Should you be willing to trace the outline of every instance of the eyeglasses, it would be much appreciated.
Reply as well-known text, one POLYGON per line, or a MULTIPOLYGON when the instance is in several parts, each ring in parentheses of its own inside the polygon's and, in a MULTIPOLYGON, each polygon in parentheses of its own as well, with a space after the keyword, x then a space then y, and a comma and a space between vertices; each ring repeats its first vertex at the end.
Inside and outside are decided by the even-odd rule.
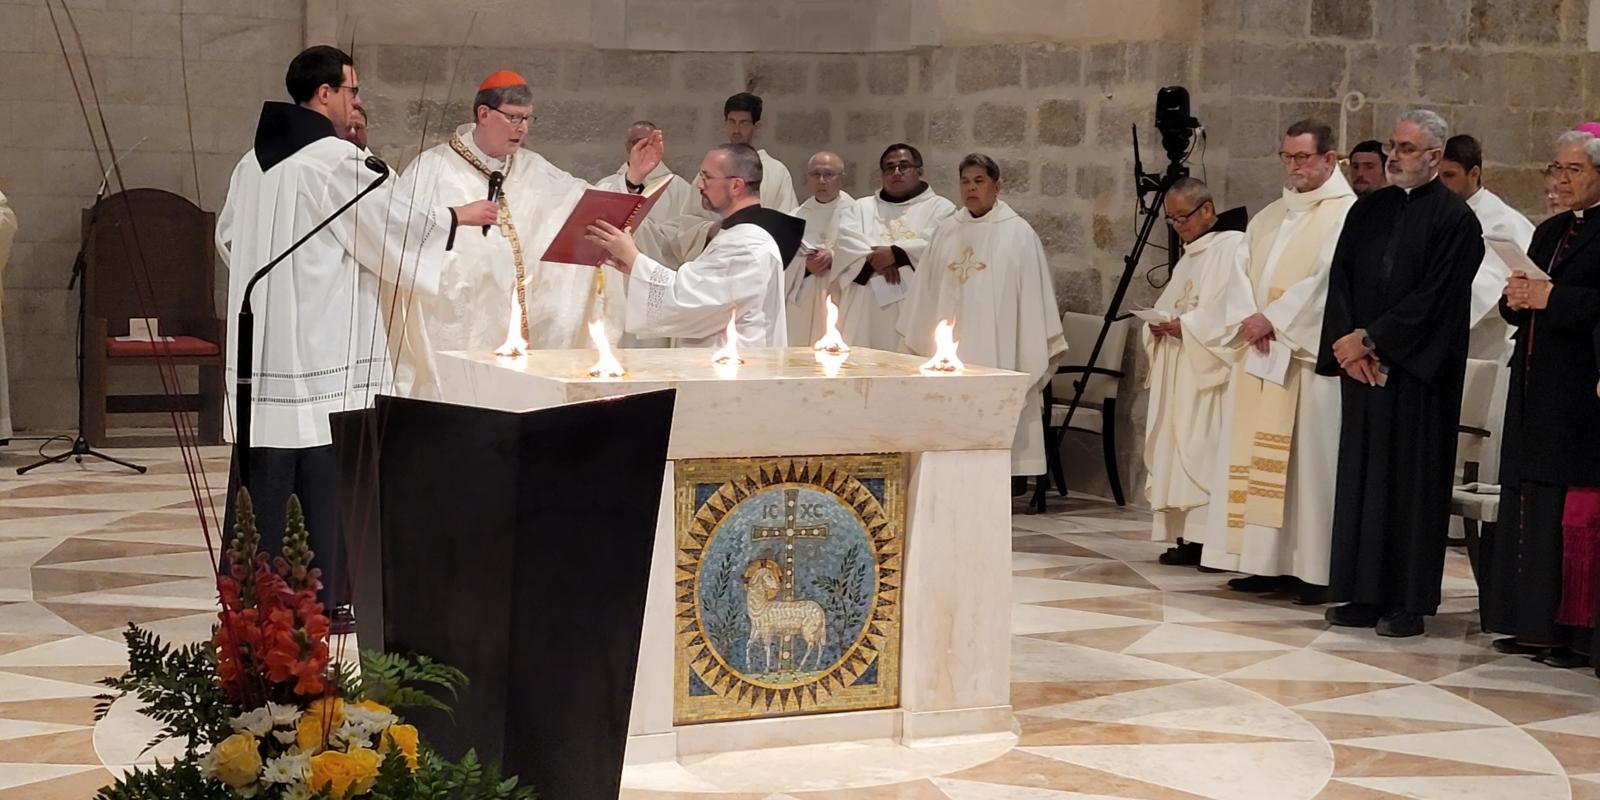
POLYGON ((1399 156, 1408 158, 1432 150, 1443 150, 1439 147, 1419 147, 1409 142, 1396 142, 1389 140, 1382 145, 1383 154, 1390 157, 1399 156))
POLYGON ((518 115, 509 114, 497 107, 491 107, 492 110, 500 114, 510 124, 515 127, 531 123, 536 120, 536 115, 532 114, 518 115))
POLYGON ((1552 163, 1546 167, 1546 174, 1561 178, 1573 179, 1586 171, 1596 171, 1595 166, 1573 163, 1566 164, 1552 163))
POLYGON ((1166 214, 1165 218, 1169 225, 1175 226, 1180 225, 1185 223, 1207 205, 1213 202, 1208 200, 1204 202, 1187 212, 1179 214, 1166 214))
POLYGON ((883 174, 887 175, 904 172, 905 173, 910 173, 920 168, 920 166, 908 161, 886 164, 882 164, 880 168, 883 174))
POLYGON ((736 176, 715 176, 709 175, 703 171, 698 174, 698 178, 702 181, 708 181, 731 179, 738 177, 736 176))
POLYGON ((809 176, 822 181, 830 181, 839 178, 841 173, 821 170, 810 171, 809 176))
POLYGON ((1315 153, 1291 153, 1280 151, 1278 155, 1284 165, 1292 165, 1296 167, 1301 167, 1316 159, 1322 158, 1325 154, 1315 153))

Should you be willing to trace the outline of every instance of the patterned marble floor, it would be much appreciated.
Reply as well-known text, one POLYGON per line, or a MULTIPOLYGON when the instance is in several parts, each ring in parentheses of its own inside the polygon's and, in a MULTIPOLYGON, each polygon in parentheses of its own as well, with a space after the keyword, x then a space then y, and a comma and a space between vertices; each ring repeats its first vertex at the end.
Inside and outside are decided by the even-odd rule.
MULTIPOLYGON (((1240 596, 1221 588, 1225 577, 1158 565, 1147 514, 1091 500, 1055 501, 1051 515, 1014 517, 1013 699, 1019 730, 1016 746, 952 743, 950 752, 867 745, 700 758, 652 775, 629 774, 629 786, 668 785, 680 791, 627 788, 624 800, 1056 800, 1067 798, 1320 798, 1328 800, 1395 798, 1492 798, 1600 800, 1600 684, 1589 671, 1558 671, 1492 653, 1474 621, 1475 595, 1464 558, 1452 553, 1447 571, 1446 606, 1423 639, 1381 640, 1370 631, 1329 630, 1318 609, 1297 608, 1282 597, 1240 596)), ((84 798, 135 760, 148 731, 134 714, 120 713, 96 726, 91 717, 96 680, 124 667, 120 630, 130 619, 179 640, 205 636, 212 618, 208 566, 182 464, 173 450, 124 451, 152 468, 142 477, 106 465, 60 466, 19 478, 13 469, 31 460, 31 449, 0 449, 0 800, 84 798)), ((222 450, 210 449, 205 463, 215 483, 226 467, 222 450)))

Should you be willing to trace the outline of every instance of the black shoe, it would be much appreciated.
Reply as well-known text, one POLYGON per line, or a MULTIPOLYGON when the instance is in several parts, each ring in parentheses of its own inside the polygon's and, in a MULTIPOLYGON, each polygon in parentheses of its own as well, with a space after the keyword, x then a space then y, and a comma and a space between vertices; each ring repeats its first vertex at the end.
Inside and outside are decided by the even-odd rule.
POLYGON ((1398 638, 1403 638, 1417 636, 1423 634, 1425 627, 1423 615, 1396 609, 1382 616, 1375 625, 1376 631, 1379 636, 1398 638))
POLYGON ((1540 663, 1553 667, 1563 669, 1568 669, 1589 666, 1589 659, 1573 651, 1567 647, 1544 648, 1544 652, 1535 659, 1540 663))
POLYGON ((1509 655, 1519 655, 1538 656, 1543 654, 1547 648, 1522 644, 1514 637, 1505 637, 1491 641, 1491 648, 1498 653, 1509 655))
POLYGON ((1157 563, 1170 566, 1199 566, 1201 559, 1202 544, 1195 542, 1182 541, 1161 554, 1157 563))
POLYGON ((356 623, 352 607, 348 604, 342 604, 335 607, 330 615, 330 631, 332 635, 348 635, 354 633, 356 629, 356 623))
MULTIPOLYGON (((1228 588, 1234 591, 1249 593, 1271 593, 1284 591, 1286 586, 1286 578, 1279 576, 1251 576, 1232 579, 1227 582, 1228 588)), ((1287 581, 1293 581, 1290 577, 1287 581)))
POLYGON ((1334 625, 1344 627, 1355 627, 1362 628, 1375 626, 1382 615, 1381 609, 1374 605, 1358 603, 1348 603, 1343 605, 1328 608, 1325 612, 1325 620, 1334 625))
POLYGON ((1314 605, 1323 605, 1328 602, 1329 586, 1312 584, 1302 581, 1297 581, 1298 585, 1297 596, 1293 602, 1297 605, 1309 606, 1314 605))
POLYGON ((1024 496, 1028 491, 1028 481, 1030 479, 1026 476, 1012 476, 1012 496, 1017 497, 1024 496))

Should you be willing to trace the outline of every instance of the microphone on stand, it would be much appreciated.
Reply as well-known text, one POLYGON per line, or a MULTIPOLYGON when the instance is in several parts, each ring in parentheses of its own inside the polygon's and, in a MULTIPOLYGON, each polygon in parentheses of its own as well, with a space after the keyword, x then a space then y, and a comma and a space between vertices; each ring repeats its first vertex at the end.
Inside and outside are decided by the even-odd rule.
MULTIPOLYGON (((498 171, 492 171, 489 177, 488 186, 488 201, 494 202, 499 199, 504 179, 504 175, 498 171)), ((486 237, 490 231, 491 225, 484 225, 482 229, 482 234, 486 237)))
POLYGON ((364 159, 364 166, 379 174, 371 183, 252 275, 245 287, 239 311, 237 315, 236 372, 237 419, 235 429, 235 461, 240 486, 249 487, 251 426, 254 328, 251 295, 254 288, 269 272, 313 237, 387 180, 390 174, 388 166, 374 154, 364 159))
POLYGON ((101 183, 96 190, 90 210, 90 219, 76 256, 69 281, 68 289, 72 289, 81 278, 86 267, 86 251, 89 240, 89 234, 98 218, 100 211, 100 201, 104 199, 109 183, 109 177, 123 161, 148 140, 147 136, 142 138, 131 147, 119 154, 103 174, 101 183))

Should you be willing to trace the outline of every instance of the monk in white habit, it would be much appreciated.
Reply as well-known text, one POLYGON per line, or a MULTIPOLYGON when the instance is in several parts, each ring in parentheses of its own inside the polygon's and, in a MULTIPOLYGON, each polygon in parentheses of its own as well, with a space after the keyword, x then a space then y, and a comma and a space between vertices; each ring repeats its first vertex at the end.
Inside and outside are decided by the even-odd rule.
MULTIPOLYGON (((1486 248, 1483 260, 1473 279, 1469 321, 1468 359, 1493 362, 1496 374, 1486 429, 1490 433, 1469 457, 1480 464, 1476 481, 1492 484, 1498 483, 1499 457, 1510 370, 1508 364, 1513 349, 1512 328, 1497 311, 1503 290, 1511 276, 1511 270, 1492 248, 1486 248)), ((1464 200, 1479 220, 1484 236, 1513 241, 1520 252, 1528 252, 1535 227, 1527 218, 1482 184, 1483 157, 1481 145, 1473 136, 1463 134, 1450 137, 1446 143, 1439 171, 1439 181, 1464 200)), ((1459 520, 1452 520, 1452 525, 1459 525, 1459 520)))
MULTIPOLYGON (((7 264, 12 243, 18 228, 17 217, 10 207, 3 193, 0 193, 0 305, 3 305, 4 292, 3 287, 4 272, 7 264)), ((14 432, 10 409, 6 356, 3 324, 0 324, 0 445, 7 444, 14 432)))
POLYGON ((837 306, 839 291, 837 276, 857 269, 872 249, 863 231, 859 207, 851 196, 841 190, 845 175, 842 157, 830 152, 819 152, 809 160, 807 175, 810 195, 794 214, 805 221, 806 226, 801 250, 785 269, 785 282, 787 305, 788 340, 791 347, 812 345, 826 333, 827 303, 831 298, 837 306))
MULTIPOLYGON (((1139 332, 1149 365, 1144 455, 1147 471, 1145 494, 1155 520, 1153 539, 1199 543, 1208 516, 1226 392, 1235 352, 1206 344, 1224 340, 1230 290, 1242 290, 1247 250, 1240 227, 1220 220, 1209 188, 1199 179, 1182 178, 1170 188, 1164 203, 1165 218, 1184 243, 1183 252, 1154 308, 1169 317, 1167 322, 1149 323, 1139 332)), ((1234 215, 1244 222, 1242 209, 1234 215)))
POLYGON ((761 206, 762 162, 754 148, 741 144, 725 144, 707 152, 696 181, 703 203, 720 216, 720 230, 702 254, 675 271, 640 253, 632 235, 602 220, 588 229, 589 239, 607 250, 617 268, 628 274, 626 329, 638 337, 674 337, 680 346, 719 348, 726 344, 730 318, 739 349, 787 347, 783 269, 799 250, 805 222, 761 206))
POLYGON ((897 327, 903 298, 915 292, 919 277, 917 271, 937 225, 956 210, 955 204, 933 191, 923 179, 923 159, 919 150, 906 143, 890 144, 880 157, 881 190, 870 197, 858 199, 865 236, 874 249, 861 268, 838 276, 842 292, 840 333, 849 345, 892 351, 902 350, 904 343, 897 327))
POLYGON ((1338 167, 1329 126, 1306 119, 1287 128, 1279 155, 1287 177, 1282 196, 1257 214, 1246 231, 1248 289, 1239 308, 1230 308, 1225 338, 1211 344, 1233 346, 1237 351, 1224 412, 1219 460, 1211 484, 1214 494, 1226 490, 1226 503, 1212 503, 1203 539, 1202 566, 1249 575, 1229 582, 1230 589, 1247 592, 1295 591, 1304 605, 1326 601, 1330 566, 1331 532, 1341 406, 1339 380, 1315 374, 1331 260, 1346 216, 1356 197, 1338 167), (1281 384, 1271 361, 1288 357, 1281 384), (1253 362, 1249 350, 1265 363, 1253 362))
MULTIPOLYGON (((761 129, 764 105, 761 97, 748 92, 742 92, 729 97, 724 104, 724 125, 728 143, 756 146, 755 141, 761 129)), ((787 167, 764 149, 757 148, 764 174, 760 192, 760 202, 763 207, 787 214, 792 212, 799 204, 791 174, 787 167)))
POLYGON ((1000 168, 992 158, 976 152, 965 157, 959 166, 962 208, 939 223, 922 261, 924 276, 916 294, 908 300, 898 326, 911 352, 928 357, 934 354, 933 333, 940 320, 952 321, 961 359, 966 363, 1027 373, 1032 380, 1011 447, 1012 476, 1042 475, 1047 471, 1041 412, 1043 385, 1052 378, 1067 349, 1048 262, 1041 241, 1029 223, 998 197, 1002 189, 1000 168))
MULTIPOLYGON (((280 550, 289 495, 299 496, 318 563, 326 577, 322 600, 331 608, 336 632, 354 626, 343 604, 335 491, 338 485, 329 414, 368 407, 374 395, 391 392, 393 373, 385 327, 379 319, 380 284, 410 286, 421 296, 437 291, 446 250, 497 217, 496 206, 482 199, 452 207, 414 203, 411 187, 388 180, 304 243, 253 288, 254 336, 252 427, 246 450, 249 460, 249 484, 265 553, 280 550)), ((216 230, 218 251, 229 269, 228 342, 239 342, 236 314, 251 276, 367 188, 388 169, 337 134, 348 127, 352 111, 361 108, 360 88, 351 57, 336 48, 316 45, 292 60, 285 81, 294 103, 268 102, 263 106, 253 149, 236 165, 216 230)), ((231 346, 227 355, 228 386, 235 386, 236 352, 231 346)), ((228 518, 231 525, 234 492, 230 490, 228 518)), ((230 393, 230 407, 241 411, 230 393)))
MULTIPOLYGON (((502 176, 497 199, 501 217, 486 231, 464 231, 445 263, 438 296, 415 296, 403 285, 395 307, 406 331, 399 348, 398 391, 409 396, 432 399, 442 396, 436 361, 438 351, 494 350, 515 333, 532 349, 571 349, 589 346, 588 321, 603 317, 612 345, 621 337, 625 278, 607 266, 602 295, 597 291, 596 267, 539 261, 589 184, 556 167, 540 155, 523 147, 534 115, 533 96, 527 81, 512 71, 498 71, 481 83, 473 102, 474 122, 460 126, 448 141, 421 153, 406 171, 421 195, 447 205, 486 198, 493 175, 502 176)), ((638 186, 659 166, 662 142, 659 133, 637 140, 630 151, 627 180, 638 186)))

